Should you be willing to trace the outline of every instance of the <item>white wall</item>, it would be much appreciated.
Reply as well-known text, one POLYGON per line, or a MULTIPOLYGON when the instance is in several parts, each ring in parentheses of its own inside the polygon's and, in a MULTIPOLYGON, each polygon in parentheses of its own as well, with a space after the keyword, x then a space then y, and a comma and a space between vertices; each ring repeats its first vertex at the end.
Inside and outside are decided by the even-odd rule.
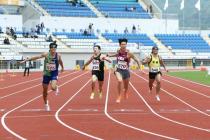
POLYGON ((106 18, 86 18, 78 17, 80 18, 74 17, 40 17, 40 22, 44 22, 46 28, 51 28, 53 32, 56 27, 58 31, 62 31, 62 29, 68 29, 67 31, 73 28, 74 29, 75 29, 77 33, 81 29, 88 28, 89 23, 93 23, 94 25, 94 29, 100 29, 102 33, 103 31, 104 33, 107 28, 109 32, 113 32, 115 28, 116 29, 117 29, 119 33, 124 31, 125 27, 128 27, 129 33, 131 30, 133 25, 138 26, 139 24, 140 28, 140 32, 143 33, 151 34, 158 33, 174 33, 178 32, 178 20, 169 20, 166 22, 165 20, 155 19, 126 19, 106 18))
POLYGON ((0 15, 0 25, 3 29, 4 32, 7 26, 8 27, 14 27, 18 30, 19 30, 21 29, 22 31, 22 16, 20 15, 0 15))

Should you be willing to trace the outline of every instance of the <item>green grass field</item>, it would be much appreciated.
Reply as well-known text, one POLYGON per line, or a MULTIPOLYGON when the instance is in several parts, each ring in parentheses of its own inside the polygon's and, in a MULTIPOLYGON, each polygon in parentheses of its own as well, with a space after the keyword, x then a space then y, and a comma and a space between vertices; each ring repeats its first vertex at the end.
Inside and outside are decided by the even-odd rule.
POLYGON ((179 72, 169 72, 168 75, 170 75, 178 77, 189 80, 199 83, 207 85, 210 85, 210 75, 207 75, 207 71, 183 71, 185 72, 181 71, 179 72))

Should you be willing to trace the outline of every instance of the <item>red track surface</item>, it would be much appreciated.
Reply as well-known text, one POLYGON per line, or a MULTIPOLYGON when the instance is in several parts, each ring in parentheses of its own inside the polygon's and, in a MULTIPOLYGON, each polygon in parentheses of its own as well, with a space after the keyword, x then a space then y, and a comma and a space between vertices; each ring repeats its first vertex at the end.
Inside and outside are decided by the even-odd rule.
POLYGON ((97 95, 94 100, 90 100, 89 97, 91 91, 90 84, 90 72, 75 71, 71 71, 60 74, 59 83, 61 95, 57 96, 52 92, 49 93, 49 99, 51 110, 50 112, 45 112, 42 98, 41 73, 34 73, 28 77, 24 77, 20 74, 16 74, 13 78, 8 75, 3 75, 4 81, 0 81, 0 115, 1 119, 0 136, 0 140, 16 139, 43 140, 54 140, 63 139, 61 140, 77 139, 81 140, 92 139, 123 140, 153 140, 166 139, 209 140, 210 136, 210 87, 203 86, 195 83, 188 82, 184 80, 164 75, 162 79, 161 101, 157 102, 154 95, 155 91, 151 96, 148 92, 148 75, 136 71, 131 73, 131 82, 129 86, 129 99, 123 100, 119 105, 115 102, 117 95, 117 82, 112 72, 106 72, 103 90, 103 99, 100 100, 97 95))

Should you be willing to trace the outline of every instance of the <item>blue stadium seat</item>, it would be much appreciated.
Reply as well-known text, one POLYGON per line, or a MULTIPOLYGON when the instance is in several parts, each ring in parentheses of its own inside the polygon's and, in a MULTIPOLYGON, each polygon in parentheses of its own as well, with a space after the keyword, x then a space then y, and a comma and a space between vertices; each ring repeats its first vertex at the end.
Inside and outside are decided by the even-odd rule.
POLYGON ((121 38, 127 38, 130 44, 131 43, 135 43, 140 44, 146 46, 153 46, 156 44, 145 34, 121 34, 109 33, 105 33, 101 35, 104 36, 107 40, 111 40, 110 39, 114 42, 118 42, 118 39, 121 38))
POLYGON ((90 0, 91 3, 100 11, 107 17, 120 18, 135 18, 150 19, 151 17, 136 1, 136 0, 102 0, 90 0))
POLYGON ((53 16, 64 16, 81 17, 96 17, 96 14, 93 12, 81 1, 81 6, 78 2, 75 7, 74 5, 73 7, 72 3, 68 2, 65 0, 36 0, 37 3, 42 7, 50 14, 53 16))
POLYGON ((202 52, 202 50, 209 50, 210 53, 210 47, 207 42, 205 42, 201 36, 197 34, 155 34, 155 38, 156 36, 163 44, 167 46, 171 46, 173 50, 174 49, 189 49, 193 51, 194 52, 202 52))

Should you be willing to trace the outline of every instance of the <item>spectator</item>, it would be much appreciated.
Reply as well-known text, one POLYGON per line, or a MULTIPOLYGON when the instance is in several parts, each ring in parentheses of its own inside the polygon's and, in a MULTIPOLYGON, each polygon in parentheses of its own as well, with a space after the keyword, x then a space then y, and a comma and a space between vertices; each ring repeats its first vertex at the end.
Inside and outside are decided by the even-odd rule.
POLYGON ((41 31, 42 33, 45 27, 43 21, 41 24, 41 31))
POLYGON ((36 24, 36 33, 39 34, 40 34, 41 28, 42 27, 38 24, 37 26, 36 24))
POLYGON ((15 32, 13 28, 11 26, 10 30, 11 36, 14 36, 15 32))
POLYGON ((149 11, 151 14, 152 16, 153 14, 153 8, 151 4, 149 7, 149 11))
POLYGON ((193 69, 197 68, 196 67, 196 57, 193 57, 192 60, 193 69))
POLYGON ((136 28, 134 24, 132 28, 132 33, 135 34, 136 34, 136 28))
POLYGON ((128 28, 126 27, 124 31, 124 34, 128 34, 129 32, 128 33, 128 28))
POLYGON ((133 10, 134 11, 136 11, 136 7, 134 5, 133 10))
MULTIPOLYGON (((26 72, 27 72, 27 76, 29 76, 30 69, 32 65, 31 61, 27 61, 25 62, 25 66, 24 75, 22 76, 26 76, 26 72)), ((29 57, 25 58, 28 59, 29 59, 29 57)))
POLYGON ((6 37, 4 40, 4 44, 9 45, 10 43, 9 39, 6 37))
POLYGON ((6 28, 6 33, 7 35, 11 35, 11 33, 9 27, 6 28))
POLYGON ((20 7, 16 9, 18 10, 16 11, 18 15, 19 13, 20 15, 20 7))
POLYGON ((126 5, 125 10, 126 11, 128 11, 128 7, 126 5))
POLYGON ((88 33, 86 29, 85 29, 83 34, 86 36, 88 35, 88 33))
POLYGON ((52 42, 53 40, 51 35, 45 40, 48 42, 52 42))
POLYGON ((93 23, 90 23, 88 27, 89 31, 89 34, 93 33, 93 23))

